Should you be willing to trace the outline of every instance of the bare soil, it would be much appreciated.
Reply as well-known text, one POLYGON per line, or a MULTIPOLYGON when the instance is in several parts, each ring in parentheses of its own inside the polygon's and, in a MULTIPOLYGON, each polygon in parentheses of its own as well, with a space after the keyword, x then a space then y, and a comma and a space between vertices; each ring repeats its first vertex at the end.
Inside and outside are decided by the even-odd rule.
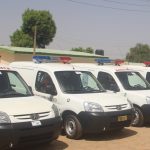
MULTIPOLYGON (((37 146, 27 147, 23 149, 26 150, 150 150, 150 127, 142 127, 140 128, 131 127, 123 129, 121 132, 115 133, 105 133, 97 135, 87 135, 82 138, 83 139, 78 140, 74 140, 68 139, 64 136, 60 136, 57 140, 47 145, 43 145, 37 146)), ((23 150, 22 147, 21 150, 23 150)))

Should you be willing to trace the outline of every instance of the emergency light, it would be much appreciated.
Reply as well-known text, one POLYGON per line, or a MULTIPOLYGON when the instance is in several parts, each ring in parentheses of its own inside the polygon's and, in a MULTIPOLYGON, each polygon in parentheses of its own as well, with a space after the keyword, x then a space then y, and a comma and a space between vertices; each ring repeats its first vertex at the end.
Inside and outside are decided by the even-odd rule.
POLYGON ((115 65, 120 66, 120 64, 124 63, 124 60, 119 59, 115 59, 117 60, 114 60, 115 65))
POLYGON ((43 62, 47 63, 51 61, 51 58, 48 56, 33 56, 32 58, 33 62, 38 63, 42 63, 43 62))
POLYGON ((61 57, 53 56, 33 56, 32 60, 34 61, 32 62, 39 63, 46 63, 57 62, 70 63, 71 59, 70 57, 66 56, 59 56, 61 57))
POLYGON ((103 65, 105 63, 111 63, 113 61, 111 59, 107 58, 96 58, 95 60, 100 66, 100 64, 103 65))
POLYGON ((147 66, 145 67, 150 67, 150 61, 146 61, 143 63, 147 66))
POLYGON ((124 63, 124 60, 118 59, 114 60, 107 58, 98 58, 94 60, 100 65, 102 65, 106 63, 111 63, 116 65, 119 66, 123 63, 124 63))
POLYGON ((70 58, 72 57, 62 56, 61 55, 60 60, 61 62, 66 63, 70 63, 72 59, 70 58))

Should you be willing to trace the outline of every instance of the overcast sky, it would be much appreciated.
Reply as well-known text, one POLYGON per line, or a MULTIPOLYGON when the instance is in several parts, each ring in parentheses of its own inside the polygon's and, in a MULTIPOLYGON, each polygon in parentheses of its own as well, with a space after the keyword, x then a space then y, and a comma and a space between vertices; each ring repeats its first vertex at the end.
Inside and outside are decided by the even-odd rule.
POLYGON ((94 49, 104 49, 105 55, 111 58, 124 58, 131 47, 134 47, 137 43, 150 44, 150 0, 1 0, 0 9, 0 44, 6 45, 10 45, 10 35, 17 29, 22 25, 22 15, 27 8, 38 10, 48 10, 52 14, 56 24, 57 28, 57 32, 53 42, 48 46, 49 48, 63 50, 69 50, 74 47, 78 47, 80 46, 84 48, 88 47, 92 47, 94 49))

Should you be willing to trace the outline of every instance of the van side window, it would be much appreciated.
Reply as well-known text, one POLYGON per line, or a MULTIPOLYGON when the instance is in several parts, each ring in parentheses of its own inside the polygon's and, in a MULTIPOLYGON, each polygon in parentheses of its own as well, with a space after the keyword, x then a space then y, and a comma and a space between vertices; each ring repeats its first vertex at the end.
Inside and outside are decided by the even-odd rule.
POLYGON ((146 80, 150 83, 150 72, 147 72, 146 76, 146 80))
POLYGON ((108 90, 119 92, 120 91, 118 86, 116 82, 113 77, 109 74, 105 72, 99 72, 98 75, 97 80, 98 78, 98 80, 105 89, 108 90))
POLYGON ((39 92, 50 94, 51 92, 50 93, 51 90, 56 91, 56 89, 52 80, 48 73, 41 71, 40 70, 37 74, 35 85, 35 89, 39 92))

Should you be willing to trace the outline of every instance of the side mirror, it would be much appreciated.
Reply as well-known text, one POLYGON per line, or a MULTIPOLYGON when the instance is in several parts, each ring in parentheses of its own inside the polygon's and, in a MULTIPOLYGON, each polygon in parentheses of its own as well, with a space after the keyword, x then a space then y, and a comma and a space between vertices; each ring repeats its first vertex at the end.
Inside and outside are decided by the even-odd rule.
POLYGON ((47 89, 48 93, 52 95, 53 96, 57 95, 57 92, 55 88, 51 86, 47 86, 47 89))
POLYGON ((50 94, 54 96, 57 95, 57 94, 56 90, 52 90, 51 89, 50 94))
POLYGON ((110 90, 115 92, 119 92, 120 91, 117 85, 113 84, 110 85, 110 90))

